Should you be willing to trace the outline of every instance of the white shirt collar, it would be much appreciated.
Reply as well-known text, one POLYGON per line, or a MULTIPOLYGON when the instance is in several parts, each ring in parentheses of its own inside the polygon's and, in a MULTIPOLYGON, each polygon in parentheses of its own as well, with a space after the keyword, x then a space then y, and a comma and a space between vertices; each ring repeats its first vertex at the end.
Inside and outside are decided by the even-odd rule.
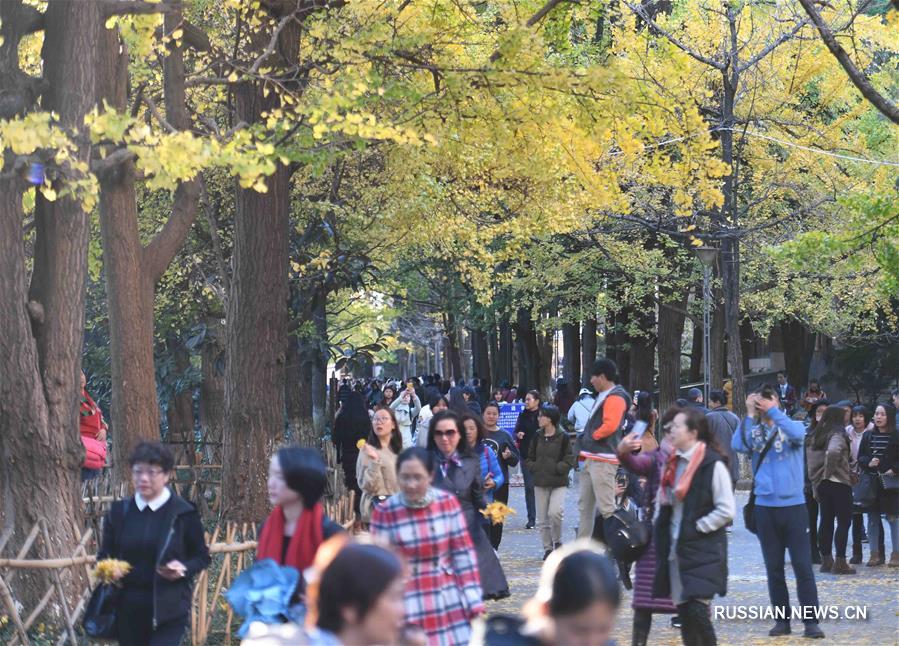
POLYGON ((152 511, 156 511, 164 505, 171 497, 171 493, 167 486, 163 490, 158 496, 148 502, 142 497, 140 493, 136 493, 134 499, 139 511, 143 511, 148 505, 152 511))
POLYGON ((694 446, 689 449, 685 451, 679 450, 676 451, 677 456, 688 460, 690 459, 698 447, 699 443, 697 442, 694 446))

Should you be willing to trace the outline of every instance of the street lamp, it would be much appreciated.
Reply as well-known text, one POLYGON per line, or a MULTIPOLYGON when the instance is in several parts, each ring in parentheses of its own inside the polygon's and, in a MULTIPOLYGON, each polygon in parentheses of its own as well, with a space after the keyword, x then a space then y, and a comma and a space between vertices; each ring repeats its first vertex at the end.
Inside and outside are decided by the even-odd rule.
POLYGON ((716 260, 719 251, 717 247, 703 245, 695 248, 695 252, 703 266, 703 361, 704 383, 704 404, 708 406, 709 398, 711 365, 710 360, 710 342, 711 322, 710 305, 712 296, 711 291, 711 272, 716 260))

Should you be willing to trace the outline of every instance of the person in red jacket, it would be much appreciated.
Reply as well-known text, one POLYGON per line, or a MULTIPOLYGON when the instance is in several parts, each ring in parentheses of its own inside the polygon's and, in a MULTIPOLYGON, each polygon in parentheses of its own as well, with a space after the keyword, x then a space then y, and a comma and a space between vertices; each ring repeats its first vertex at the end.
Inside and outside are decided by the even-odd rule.
POLYGON ((102 416, 102 412, 86 390, 86 377, 82 370, 81 377, 81 385, 82 391, 80 409, 79 426, 81 441, 85 449, 85 458, 81 471, 82 481, 87 481, 99 475, 106 461, 107 450, 106 441, 108 427, 102 416))

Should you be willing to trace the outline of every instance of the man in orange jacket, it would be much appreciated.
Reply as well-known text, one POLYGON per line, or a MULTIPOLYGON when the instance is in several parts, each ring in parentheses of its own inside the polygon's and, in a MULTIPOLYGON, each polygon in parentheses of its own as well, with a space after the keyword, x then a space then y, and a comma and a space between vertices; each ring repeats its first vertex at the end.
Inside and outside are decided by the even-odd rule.
POLYGON ((592 371, 591 382, 598 394, 589 418, 579 439, 579 458, 582 462, 579 486, 580 490, 578 538, 592 537, 595 514, 597 507, 604 520, 615 512, 615 497, 616 475, 619 463, 616 450, 631 402, 631 397, 618 383, 617 365, 611 359, 601 358, 595 362, 592 371))

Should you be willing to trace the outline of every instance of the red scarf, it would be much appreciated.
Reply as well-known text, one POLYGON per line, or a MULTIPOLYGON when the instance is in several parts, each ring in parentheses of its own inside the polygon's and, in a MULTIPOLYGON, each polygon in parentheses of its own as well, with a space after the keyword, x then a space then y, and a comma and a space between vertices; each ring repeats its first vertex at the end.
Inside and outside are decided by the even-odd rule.
POLYGON ((281 562, 286 520, 283 510, 280 506, 276 506, 266 521, 258 541, 257 550, 257 560, 270 558, 282 565, 294 567, 301 572, 312 565, 316 553, 323 540, 323 509, 320 503, 309 509, 304 509, 298 520, 287 549, 285 562, 281 562))
POLYGON ((676 450, 669 456, 661 484, 661 491, 663 495, 663 504, 669 504, 667 490, 669 488, 673 488, 674 494, 678 500, 683 501, 688 492, 694 476, 704 458, 706 449, 706 444, 701 441, 698 442, 685 470, 675 486, 676 469, 679 457, 676 450))

